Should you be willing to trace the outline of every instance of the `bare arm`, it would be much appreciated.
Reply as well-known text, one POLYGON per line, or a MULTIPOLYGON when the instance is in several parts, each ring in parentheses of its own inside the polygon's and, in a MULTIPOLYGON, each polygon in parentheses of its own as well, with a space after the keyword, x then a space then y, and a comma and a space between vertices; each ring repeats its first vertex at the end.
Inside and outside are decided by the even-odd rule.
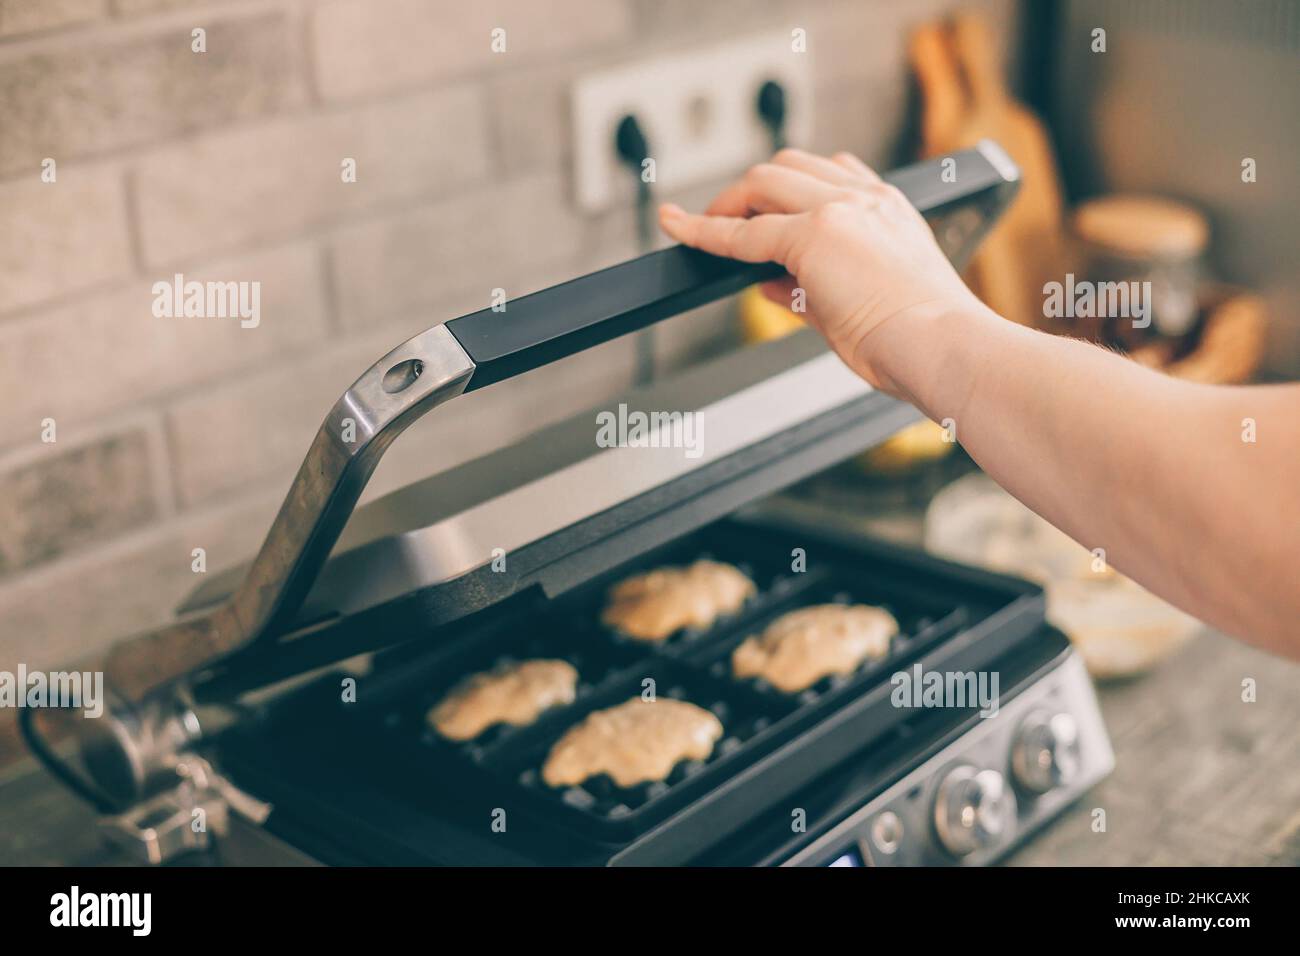
POLYGON ((1218 387, 1179 382, 1094 346, 1029 330, 999 318, 974 298, 947 264, 919 214, 851 156, 828 159, 788 150, 722 193, 703 217, 666 207, 660 216, 665 229, 683 242, 740 259, 781 261, 795 278, 768 286, 768 294, 784 301, 795 284, 807 290, 810 320, 852 368, 875 385, 916 405, 933 419, 954 421, 958 440, 990 475, 1024 503, 1090 549, 1104 548, 1107 562, 1164 598, 1226 632, 1274 651, 1300 659, 1300 386, 1218 387))
POLYGON ((911 329, 882 327, 880 344, 892 356, 884 362, 928 416, 954 420, 957 437, 984 470, 1021 501, 1090 549, 1103 548, 1108 562, 1155 593, 1226 632, 1277 652, 1300 656, 1300 386, 1234 388, 1197 385, 1174 380, 1091 345, 1025 329, 984 311, 946 313, 914 322, 911 329), (899 337, 921 339, 927 347, 911 350, 899 337))

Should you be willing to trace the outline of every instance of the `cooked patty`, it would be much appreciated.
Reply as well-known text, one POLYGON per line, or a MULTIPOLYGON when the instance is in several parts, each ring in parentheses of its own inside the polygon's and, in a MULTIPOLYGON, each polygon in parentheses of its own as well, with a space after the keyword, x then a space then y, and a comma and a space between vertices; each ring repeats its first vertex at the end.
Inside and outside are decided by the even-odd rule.
POLYGON ((437 704, 429 711, 428 720, 441 736, 454 740, 471 740, 498 722, 519 726, 530 724, 544 711, 554 706, 570 704, 575 698, 578 674, 573 666, 562 660, 538 659, 509 664, 471 675, 460 682, 437 704))
POLYGON ((683 627, 709 627, 719 616, 735 612, 755 593, 755 584, 733 565, 701 559, 686 567, 666 567, 639 574, 622 581, 610 590, 608 603, 602 615, 602 623, 638 640, 661 641, 683 627))
POLYGON ((714 714, 693 704, 669 698, 660 698, 650 701, 637 697, 614 707, 591 713, 581 722, 568 730, 552 748, 542 768, 542 779, 551 787, 574 786, 602 773, 608 775, 620 788, 666 779, 680 761, 688 759, 704 760, 711 754, 715 743, 723 734, 722 724, 714 714))
POLYGON ((826 604, 802 608, 778 617, 759 635, 748 638, 732 653, 733 674, 739 678, 760 677, 784 692, 800 692, 828 675, 852 673, 863 661, 882 657, 889 651, 890 639, 898 632, 898 623, 888 611, 874 606, 826 604))

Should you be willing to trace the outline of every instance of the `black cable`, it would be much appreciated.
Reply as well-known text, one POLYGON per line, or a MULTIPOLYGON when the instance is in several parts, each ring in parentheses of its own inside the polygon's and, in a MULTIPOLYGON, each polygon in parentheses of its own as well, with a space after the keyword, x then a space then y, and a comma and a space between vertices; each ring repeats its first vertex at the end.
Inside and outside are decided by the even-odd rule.
POLYGON ((108 797, 96 789, 83 775, 79 774, 56 754, 34 727, 35 712, 33 708, 23 708, 19 710, 18 721, 21 736, 29 749, 48 772, 71 791, 91 805, 100 815, 116 813, 119 809, 108 797))
MULTIPOLYGON (((635 174, 637 186, 636 206, 636 226, 639 252, 648 252, 654 243, 655 229, 653 214, 653 197, 651 185, 645 178, 643 165, 650 152, 648 141, 636 117, 630 114, 623 117, 616 130, 615 141, 616 151, 623 163, 635 174)), ((646 329, 636 335, 636 384, 646 384, 654 377, 654 347, 652 330, 646 329)))

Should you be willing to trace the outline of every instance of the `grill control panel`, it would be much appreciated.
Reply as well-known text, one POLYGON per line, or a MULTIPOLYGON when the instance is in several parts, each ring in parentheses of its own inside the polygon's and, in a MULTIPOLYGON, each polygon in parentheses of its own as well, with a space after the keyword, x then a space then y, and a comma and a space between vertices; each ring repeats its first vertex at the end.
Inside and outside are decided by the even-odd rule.
POLYGON ((1078 656, 1071 653, 1052 671, 930 759, 787 860, 784 865, 826 866, 981 865, 997 860, 1112 770, 1114 759, 1090 680, 1078 656))

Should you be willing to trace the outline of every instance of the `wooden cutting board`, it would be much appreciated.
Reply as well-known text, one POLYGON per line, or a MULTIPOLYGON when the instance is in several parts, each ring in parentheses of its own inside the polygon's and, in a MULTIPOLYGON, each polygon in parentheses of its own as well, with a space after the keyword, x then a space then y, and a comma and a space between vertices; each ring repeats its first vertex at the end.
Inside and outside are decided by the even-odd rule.
POLYGON ((921 129, 923 157, 941 156, 972 145, 986 137, 997 141, 1022 169, 1022 184, 1018 196, 980 248, 968 269, 967 281, 988 305, 1008 318, 1026 325, 1041 325, 1044 282, 1061 279, 1065 270, 1062 191, 1051 143, 1040 120, 1010 95, 995 56, 987 25, 974 15, 961 15, 949 23, 928 23, 912 36, 910 57, 919 81, 923 102, 921 129))

